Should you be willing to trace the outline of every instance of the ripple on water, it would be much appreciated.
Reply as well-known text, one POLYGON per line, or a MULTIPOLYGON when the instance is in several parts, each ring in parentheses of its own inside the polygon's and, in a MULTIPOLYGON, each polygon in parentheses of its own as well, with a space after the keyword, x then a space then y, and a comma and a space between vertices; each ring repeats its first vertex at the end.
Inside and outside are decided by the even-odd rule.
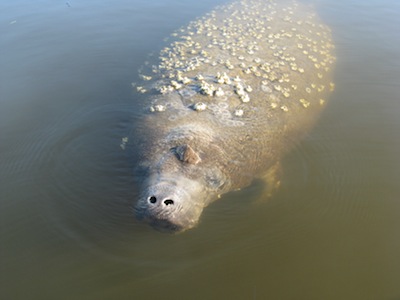
POLYGON ((319 199, 323 201, 324 206, 320 207, 320 214, 324 215, 333 212, 343 216, 350 215, 364 215, 363 208, 365 204, 362 196, 363 188, 366 184, 362 175, 362 160, 360 160, 356 152, 350 150, 348 144, 341 142, 341 136, 337 135, 319 135, 314 138, 311 143, 305 143, 306 162, 313 176, 309 178, 308 185, 314 188, 317 193, 319 199))
MULTIPOLYGON (((164 243, 169 236, 161 237, 146 226, 136 222, 132 216, 131 205, 135 195, 130 156, 133 152, 131 139, 125 151, 120 148, 121 140, 130 131, 129 108, 105 106, 95 110, 84 110, 61 120, 48 130, 20 143, 20 149, 30 153, 29 163, 16 164, 9 168, 37 169, 36 185, 41 192, 42 198, 35 201, 43 208, 44 216, 60 232, 91 251, 120 260, 129 260, 133 253, 149 252, 140 256, 143 261, 154 256, 149 246, 153 244, 155 248, 164 243), (134 241, 146 239, 147 246, 137 246, 134 241), (158 241, 148 238, 156 236, 158 241)), ((223 233, 228 232, 239 239, 249 235, 257 245, 257 238, 264 239, 268 234, 268 245, 273 247, 288 239, 307 235, 311 227, 303 219, 311 215, 321 218, 331 215, 364 214, 360 193, 363 183, 362 178, 355 175, 359 162, 340 140, 339 136, 327 135, 325 130, 324 135, 315 133, 301 143, 293 145, 293 149, 284 162, 283 168, 284 176, 281 188, 277 195, 265 203, 252 205, 252 199, 257 201, 257 190, 251 191, 249 196, 248 190, 224 196, 222 200, 206 209, 199 228, 192 231, 193 243, 198 243, 217 228, 223 233)))
POLYGON ((282 210, 285 214, 280 222, 280 229, 274 234, 281 235, 281 239, 290 238, 287 234, 298 237, 305 236, 312 238, 313 234, 309 231, 315 230, 314 223, 328 219, 339 225, 343 219, 359 217, 359 221, 369 218, 363 194, 363 188, 366 184, 363 178, 361 170, 361 160, 357 159, 357 153, 348 149, 348 145, 342 143, 340 134, 321 129, 319 132, 315 131, 303 141, 294 145, 292 150, 283 162, 283 178, 280 192, 277 198, 277 208, 282 210))
POLYGON ((129 135, 131 128, 131 116, 127 107, 118 107, 113 106, 101 107, 95 110, 78 112, 54 126, 53 130, 41 142, 40 153, 32 154, 36 159, 35 163, 40 170, 35 180, 42 196, 37 202, 42 206, 46 219, 66 236, 75 240, 78 244, 96 252, 107 252, 102 246, 110 247, 125 243, 129 232, 134 225, 135 221, 132 215, 132 201, 135 194, 132 178, 131 152, 130 143, 126 145, 125 152, 121 147, 121 139, 129 135))

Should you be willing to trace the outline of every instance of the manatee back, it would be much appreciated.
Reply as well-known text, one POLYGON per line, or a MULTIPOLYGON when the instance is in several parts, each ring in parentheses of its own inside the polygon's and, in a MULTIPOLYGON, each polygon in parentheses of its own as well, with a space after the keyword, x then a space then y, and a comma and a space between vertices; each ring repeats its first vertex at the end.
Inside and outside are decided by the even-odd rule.
POLYGON ((200 19, 179 30, 172 35, 173 42, 161 51, 158 64, 142 74, 143 82, 137 90, 152 96, 146 106, 150 114, 157 114, 158 125, 166 127, 176 127, 189 122, 195 122, 213 127, 227 148, 239 150, 226 153, 236 159, 237 151, 249 151, 254 152, 253 159, 263 160, 280 155, 286 147, 284 142, 290 139, 295 139, 309 129, 326 103, 329 92, 333 90, 334 85, 331 81, 331 73, 334 61, 332 40, 330 30, 321 23, 311 7, 288 1, 243 0, 219 7, 200 19))

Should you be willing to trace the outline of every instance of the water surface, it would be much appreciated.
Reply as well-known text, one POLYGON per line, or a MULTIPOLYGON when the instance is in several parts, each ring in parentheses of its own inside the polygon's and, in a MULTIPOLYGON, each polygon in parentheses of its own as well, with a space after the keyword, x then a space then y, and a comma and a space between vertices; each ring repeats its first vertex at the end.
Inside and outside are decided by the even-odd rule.
POLYGON ((284 175, 280 191, 268 203, 257 203, 260 189, 257 185, 228 195, 205 210, 199 227, 181 235, 174 236, 158 233, 132 218, 132 206, 136 191, 132 176, 134 144, 132 138, 125 144, 122 138, 130 136, 138 104, 131 83, 138 79, 137 71, 151 52, 156 52, 164 45, 162 40, 175 30, 224 1, 78 1, 18 1, 0 2, 0 299, 364 299, 400 299, 400 255, 400 157, 400 2, 393 0, 346 1, 320 0, 314 2, 319 13, 333 31, 337 51, 336 90, 317 126, 284 160, 284 175))

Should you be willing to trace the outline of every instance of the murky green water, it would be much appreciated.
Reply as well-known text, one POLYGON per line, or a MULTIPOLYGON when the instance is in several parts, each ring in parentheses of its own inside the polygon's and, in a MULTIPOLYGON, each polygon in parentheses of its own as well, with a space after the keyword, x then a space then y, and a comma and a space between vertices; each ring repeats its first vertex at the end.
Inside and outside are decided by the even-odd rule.
POLYGON ((0 299, 364 299, 400 299, 400 157, 400 3, 394 0, 352 1, 319 0, 316 5, 323 19, 332 27, 337 49, 336 90, 317 127, 284 161, 284 177, 280 191, 267 203, 256 204, 260 190, 257 185, 227 196, 206 209, 198 228, 177 236, 161 234, 137 222, 132 216, 132 205, 136 191, 132 177, 134 141, 130 140, 124 152, 120 146, 122 138, 130 135, 132 120, 135 116, 135 97, 131 84, 148 53, 160 49, 163 39, 175 29, 213 8, 216 1, 80 1, 19 1, 0 2, 0 299))

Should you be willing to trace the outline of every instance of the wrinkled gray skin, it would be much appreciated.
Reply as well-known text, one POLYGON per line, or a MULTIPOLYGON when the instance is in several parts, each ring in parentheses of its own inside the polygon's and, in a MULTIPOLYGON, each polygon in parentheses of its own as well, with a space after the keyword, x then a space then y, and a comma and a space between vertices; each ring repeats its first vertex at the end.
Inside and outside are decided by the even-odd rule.
POLYGON ((135 125, 136 132, 135 145, 139 158, 135 172, 138 179, 141 193, 135 208, 136 216, 160 230, 178 232, 194 227, 198 222, 203 209, 226 192, 248 186, 255 178, 263 176, 310 128, 325 105, 329 93, 333 88, 330 76, 334 60, 329 30, 321 24, 310 8, 298 5, 293 2, 279 3, 265 1, 249 0, 223 6, 179 31, 170 45, 160 52, 160 63, 142 74, 143 81, 136 86, 143 100, 144 112, 135 125))

